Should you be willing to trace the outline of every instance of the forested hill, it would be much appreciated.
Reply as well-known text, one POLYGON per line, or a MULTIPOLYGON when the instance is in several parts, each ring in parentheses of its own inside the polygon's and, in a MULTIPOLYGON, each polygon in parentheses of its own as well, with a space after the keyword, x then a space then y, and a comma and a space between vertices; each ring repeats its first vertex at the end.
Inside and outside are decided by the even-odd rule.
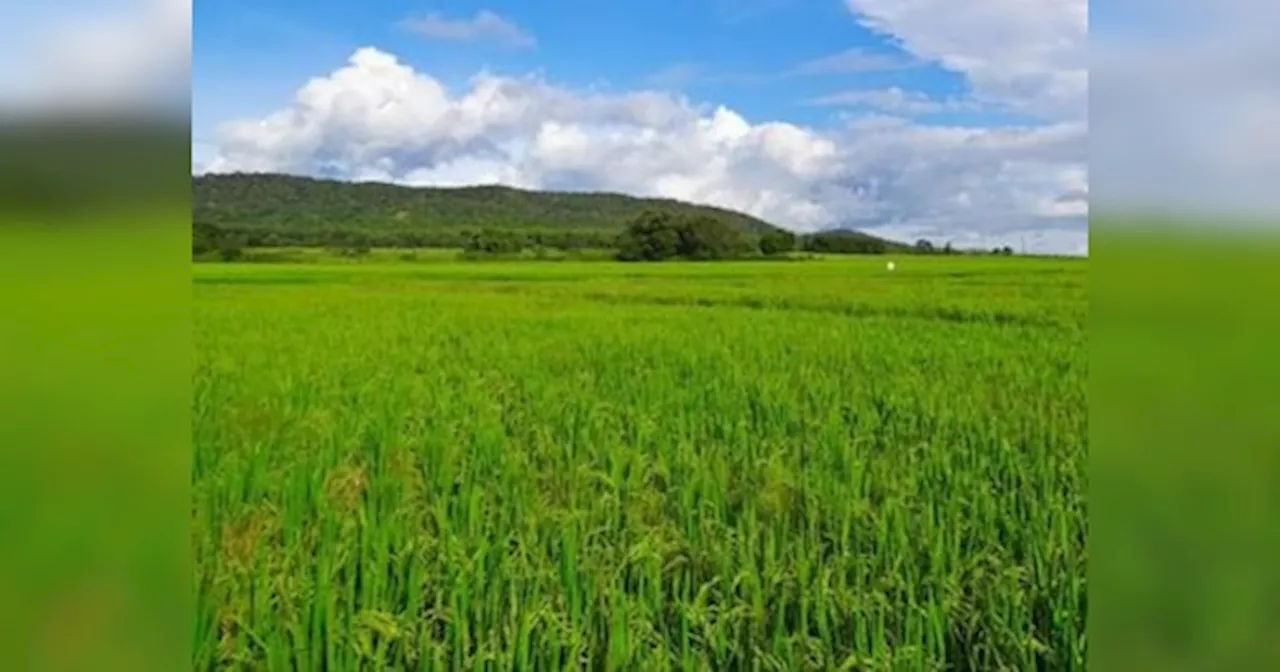
POLYGON ((377 245, 451 245, 477 230, 504 230, 547 238, 547 243, 566 242, 572 246, 609 245, 631 220, 646 209, 657 208, 685 215, 710 215, 754 236, 778 230, 771 224, 739 212, 669 200, 639 198, 617 194, 526 191, 502 186, 482 186, 453 188, 409 187, 378 183, 357 183, 275 174, 239 174, 200 175, 193 178, 193 224, 248 233, 252 244, 331 244, 334 238, 359 237, 377 245))

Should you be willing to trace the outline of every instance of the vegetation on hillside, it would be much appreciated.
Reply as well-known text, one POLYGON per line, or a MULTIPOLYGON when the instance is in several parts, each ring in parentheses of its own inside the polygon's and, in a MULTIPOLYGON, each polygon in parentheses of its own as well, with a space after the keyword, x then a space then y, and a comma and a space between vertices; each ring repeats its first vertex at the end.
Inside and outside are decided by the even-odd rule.
POLYGON ((778 255, 794 249, 825 253, 910 252, 909 246, 855 231, 838 231, 798 236, 755 217, 724 209, 669 200, 639 198, 617 194, 536 192, 498 186, 450 188, 410 187, 375 183, 355 183, 276 174, 199 175, 192 179, 193 251, 197 256, 230 259, 239 258, 238 247, 305 247, 328 248, 356 253, 375 247, 400 248, 462 248, 472 256, 518 254, 521 250, 546 248, 565 250, 615 248, 630 225, 655 213, 683 221, 699 221, 701 229, 734 231, 742 250, 755 249, 766 255, 778 255))
POLYGON ((890 252, 903 252, 914 251, 904 244, 886 240, 858 231, 841 229, 815 233, 803 237, 801 242, 804 250, 808 252, 831 254, 880 254, 890 252))
POLYGON ((610 246, 626 224, 647 209, 661 209, 684 215, 701 215, 718 219, 753 237, 779 229, 755 217, 724 209, 661 199, 645 199, 609 193, 566 193, 527 191, 501 186, 481 186, 454 188, 413 187, 376 183, 355 183, 276 174, 224 174, 193 177, 193 222, 245 234, 248 246, 332 246, 358 242, 378 247, 462 247, 482 230, 519 232, 522 246, 574 248, 610 246))

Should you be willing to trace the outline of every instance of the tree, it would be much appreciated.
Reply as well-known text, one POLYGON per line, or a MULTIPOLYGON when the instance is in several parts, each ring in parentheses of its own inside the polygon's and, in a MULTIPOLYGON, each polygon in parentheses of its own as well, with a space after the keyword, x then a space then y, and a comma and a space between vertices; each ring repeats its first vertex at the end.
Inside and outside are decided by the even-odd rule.
POLYGON ((192 229, 192 256, 198 256, 216 253, 217 257, 224 261, 234 261, 240 259, 243 255, 243 249, 248 245, 248 237, 245 233, 238 231, 233 231, 205 223, 194 223, 192 229))
POLYGON ((465 243, 463 247, 466 252, 473 254, 499 255, 506 254, 517 254, 523 250, 524 244, 523 238, 511 232, 485 229, 477 233, 473 234, 465 243))
POLYGON ((796 235, 788 231, 779 230, 766 233, 760 238, 759 245, 760 252, 767 256, 773 256, 787 253, 794 250, 796 246, 796 235))
POLYGON ((659 261, 678 257, 693 260, 725 259, 743 255, 750 249, 749 243, 738 229, 723 220, 708 215, 680 216, 665 210, 646 210, 632 221, 617 241, 617 259, 625 261, 659 261))
POLYGON ((619 237, 617 244, 618 250, 617 259, 624 261, 659 261, 677 256, 680 242, 678 225, 670 211, 645 210, 628 224, 627 228, 619 237))
POLYGON ((914 248, 917 253, 924 254, 930 254, 934 252, 934 247, 932 243, 926 239, 920 239, 915 242, 914 248))
POLYGON ((192 224, 192 252, 193 256, 198 256, 209 252, 216 249, 222 231, 218 227, 198 222, 192 224))
POLYGON ((245 244, 245 236, 242 234, 228 234, 221 237, 218 243, 218 253, 220 258, 224 261, 235 261, 242 257, 245 244))
POLYGON ((746 241, 738 230, 724 221, 708 216, 700 215, 689 218, 679 226, 677 250, 679 256, 692 260, 724 259, 740 256, 749 248, 746 241))

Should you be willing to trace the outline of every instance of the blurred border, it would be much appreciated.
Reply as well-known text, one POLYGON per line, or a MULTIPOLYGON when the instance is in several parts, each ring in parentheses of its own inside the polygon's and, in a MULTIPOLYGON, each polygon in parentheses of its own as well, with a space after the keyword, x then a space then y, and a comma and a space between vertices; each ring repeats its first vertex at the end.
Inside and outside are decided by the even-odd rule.
POLYGON ((1280 504, 1280 182, 1280 135, 1273 130, 1280 113, 1280 79, 1274 75, 1280 47, 1273 34, 1280 6, 1258 0, 1146 2, 1103 0, 1091 4, 1090 435, 1089 637, 1091 667, 1107 670, 1280 670, 1280 504))
POLYGON ((0 670, 178 670, 190 667, 190 306, 190 199, 189 62, 174 58, 190 40, 189 3, 162 0, 102 2, 85 1, 1 9, 0 84, 0 412, 0 670), (151 58, 120 59, 120 48, 96 53, 85 45, 104 36, 144 57, 155 43, 170 51, 151 58), (173 29, 154 39, 138 39, 158 17, 173 29))
POLYGON ((1265 231, 1225 230, 1200 220, 1135 224, 1131 217, 1095 218, 1091 244, 1090 381, 1090 631, 1092 663, 1097 669, 1142 670, 1233 670, 1276 669, 1280 664, 1280 572, 1280 527, 1275 521, 1280 504, 1280 349, 1280 283, 1275 269, 1280 260, 1280 241, 1265 231))

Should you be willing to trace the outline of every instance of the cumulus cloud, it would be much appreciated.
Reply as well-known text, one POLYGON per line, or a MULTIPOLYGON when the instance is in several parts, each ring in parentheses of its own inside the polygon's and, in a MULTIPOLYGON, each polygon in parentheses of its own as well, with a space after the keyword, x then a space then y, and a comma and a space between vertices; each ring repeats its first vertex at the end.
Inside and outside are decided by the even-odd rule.
POLYGON ((564 89, 535 76, 507 77, 481 73, 457 93, 377 48, 362 48, 342 68, 304 84, 290 106, 261 119, 235 121, 222 126, 208 171, 277 171, 418 184, 503 183, 519 187, 564 190, 604 190, 714 204, 746 211, 797 231, 845 226, 891 230, 899 237, 925 236, 987 241, 1048 227, 1073 232, 1075 243, 1062 243, 1073 251, 1084 237, 1083 210, 1058 206, 1082 189, 1087 130, 1081 122, 1065 122, 1039 127, 993 129, 922 126, 891 117, 872 117, 822 130, 781 122, 752 123, 730 108, 698 106, 684 98, 657 92, 605 93, 564 89))
POLYGON ((448 19, 438 13, 431 13, 421 17, 407 19, 401 22, 401 28, 431 39, 467 42, 489 40, 513 47, 530 48, 536 46, 536 39, 511 21, 489 10, 479 10, 471 19, 448 19))

